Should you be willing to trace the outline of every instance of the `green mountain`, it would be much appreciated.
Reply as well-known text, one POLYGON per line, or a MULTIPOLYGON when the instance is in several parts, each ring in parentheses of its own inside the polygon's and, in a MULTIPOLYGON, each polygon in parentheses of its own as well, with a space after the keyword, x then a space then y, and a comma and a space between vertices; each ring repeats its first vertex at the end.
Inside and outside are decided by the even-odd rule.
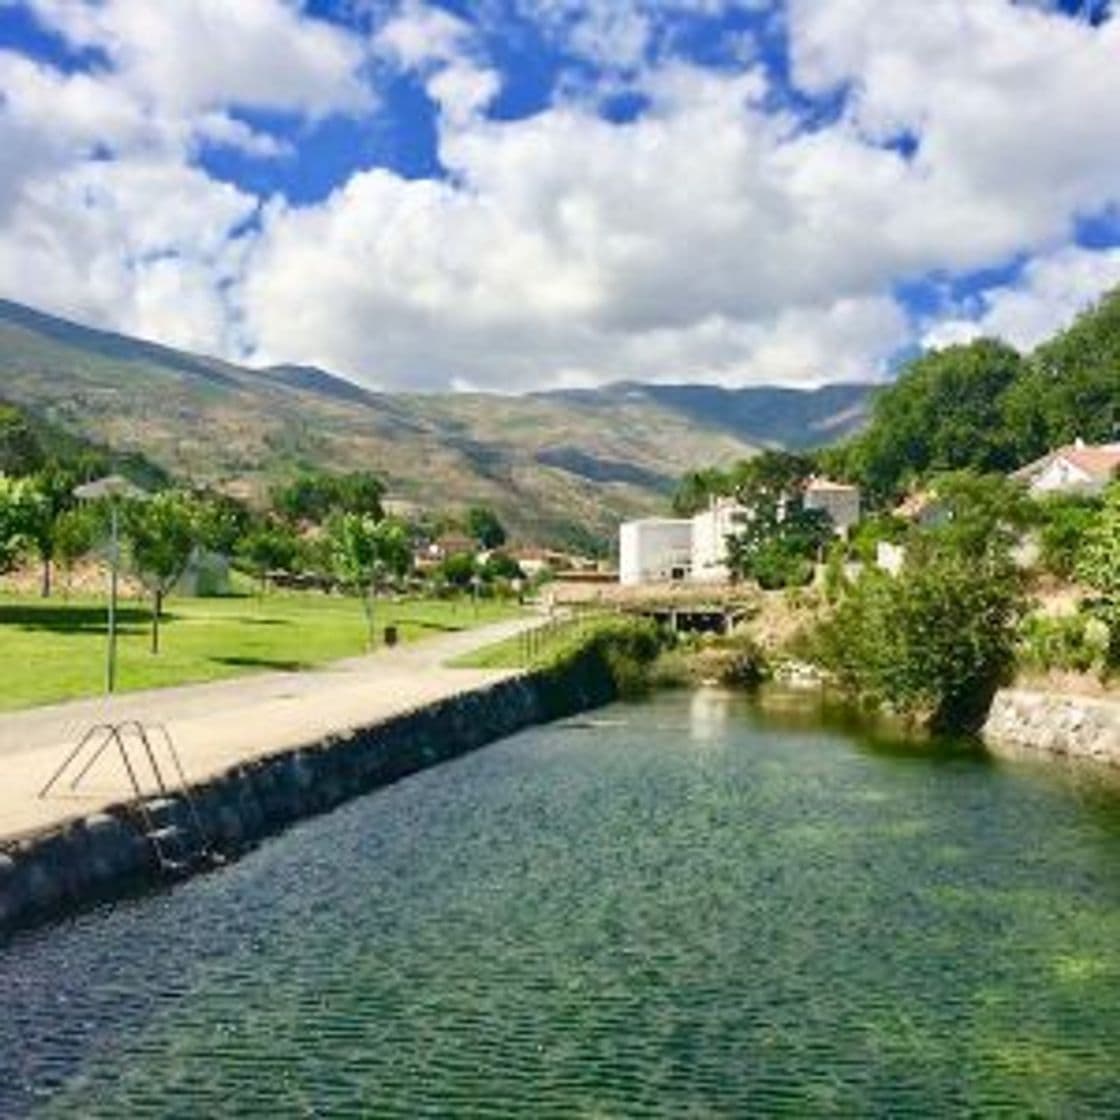
POLYGON ((600 389, 503 396, 484 394, 406 394, 375 392, 317 368, 293 365, 254 369, 86 327, 7 301, 0 301, 0 394, 61 429, 125 452, 140 452, 174 474, 251 495, 272 481, 302 466, 375 470, 387 480, 391 494, 437 508, 474 503, 492 504, 519 538, 543 542, 585 544, 610 538, 620 517, 666 509, 668 494, 682 473, 700 464, 730 463, 764 446, 803 448, 833 441, 861 426, 872 389, 864 384, 835 385, 813 391, 766 388, 728 390, 707 386, 673 386, 620 383, 600 389))

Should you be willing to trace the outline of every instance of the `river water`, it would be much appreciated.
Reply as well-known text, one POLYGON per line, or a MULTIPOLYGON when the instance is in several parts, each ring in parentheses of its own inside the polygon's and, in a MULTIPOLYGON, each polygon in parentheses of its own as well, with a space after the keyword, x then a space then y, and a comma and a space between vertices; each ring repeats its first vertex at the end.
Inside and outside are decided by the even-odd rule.
POLYGON ((668 695, 525 733, 371 795, 287 832, 223 871, 19 937, 0 950, 0 1116, 211 1117, 352 1116, 1100 1116, 1120 1115, 1120 798, 1114 785, 1084 769, 993 760, 972 749, 884 742, 804 716, 763 714, 743 699, 706 691, 668 695))

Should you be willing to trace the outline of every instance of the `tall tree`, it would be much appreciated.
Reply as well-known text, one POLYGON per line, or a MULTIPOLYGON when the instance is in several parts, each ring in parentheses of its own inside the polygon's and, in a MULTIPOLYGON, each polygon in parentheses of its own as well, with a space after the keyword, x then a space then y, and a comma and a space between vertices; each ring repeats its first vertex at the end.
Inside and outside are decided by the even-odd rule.
POLYGON ((196 510, 189 497, 173 492, 163 492, 147 500, 130 503, 124 510, 124 527, 132 563, 138 577, 152 597, 151 651, 155 655, 160 650, 160 625, 164 600, 185 572, 198 541, 196 510))
POLYGON ((489 550, 500 548, 507 539, 506 531, 494 511, 487 506, 473 506, 467 512, 467 526, 469 534, 483 549, 489 550))
POLYGON ((45 456, 40 441, 24 413, 13 406, 0 403, 0 474, 17 477, 33 474, 44 466, 45 456))
POLYGON ((411 564, 411 552, 406 528, 398 522, 391 520, 376 521, 372 516, 352 513, 343 513, 335 516, 329 524, 329 539, 334 570, 342 586, 361 601, 367 624, 367 646, 371 648, 375 642, 375 599, 384 581, 389 578, 403 576, 411 564))

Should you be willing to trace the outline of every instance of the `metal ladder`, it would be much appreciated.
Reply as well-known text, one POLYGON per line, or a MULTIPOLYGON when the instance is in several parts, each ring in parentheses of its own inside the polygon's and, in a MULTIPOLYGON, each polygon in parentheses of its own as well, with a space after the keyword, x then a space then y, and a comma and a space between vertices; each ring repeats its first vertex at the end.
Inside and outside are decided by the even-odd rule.
POLYGON ((145 838, 151 846, 159 869, 167 875, 182 875, 201 865, 215 865, 225 862, 210 841, 191 793, 181 761, 168 729, 162 724, 145 725, 137 720, 99 723, 88 729, 38 794, 44 800, 51 790, 78 761, 84 751, 93 751, 69 783, 72 793, 107 750, 116 745, 135 795, 134 806, 145 838), (129 742, 143 749, 141 761, 146 757, 157 791, 157 796, 145 795, 129 750, 129 742), (166 783, 152 739, 155 734, 161 739, 179 782, 178 796, 166 783))

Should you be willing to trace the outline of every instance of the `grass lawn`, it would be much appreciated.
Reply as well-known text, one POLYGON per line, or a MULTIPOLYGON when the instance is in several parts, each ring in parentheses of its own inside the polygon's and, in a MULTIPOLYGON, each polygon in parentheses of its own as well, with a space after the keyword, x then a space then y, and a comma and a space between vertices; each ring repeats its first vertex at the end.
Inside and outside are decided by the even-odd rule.
MULTIPOLYGON (((302 669, 365 652, 366 625, 359 602, 312 592, 273 592, 262 601, 254 597, 210 599, 171 598, 161 628, 161 653, 153 657, 148 651, 150 614, 146 604, 126 601, 119 611, 118 690, 123 691, 226 678, 257 671, 302 669)), ((104 599, 42 599, 0 594, 0 711, 97 694, 104 688, 106 623, 104 599)), ((376 618, 379 635, 384 625, 396 624, 405 641, 512 617, 518 607, 483 600, 476 611, 469 601, 414 600, 384 601, 377 603, 376 618)))

